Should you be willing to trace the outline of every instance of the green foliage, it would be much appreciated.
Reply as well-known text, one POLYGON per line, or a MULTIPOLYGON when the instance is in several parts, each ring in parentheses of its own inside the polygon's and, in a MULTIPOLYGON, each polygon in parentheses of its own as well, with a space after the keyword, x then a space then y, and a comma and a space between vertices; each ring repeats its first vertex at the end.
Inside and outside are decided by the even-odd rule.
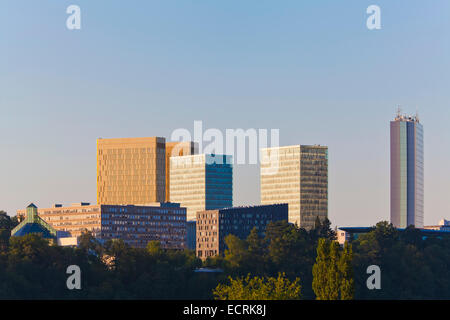
POLYGON ((353 282, 352 259, 352 253, 350 244, 346 244, 344 249, 341 253, 339 245, 337 242, 326 239, 319 239, 317 250, 316 264, 313 267, 313 279, 312 286, 318 300, 337 300, 339 299, 348 300, 353 298, 353 282))
POLYGON ((277 278, 273 277, 253 277, 251 278, 249 273, 245 278, 242 277, 234 279, 229 276, 229 284, 219 284, 214 291, 215 300, 299 300, 301 297, 301 287, 299 278, 297 278, 292 282, 288 279, 284 273, 279 273, 277 278))
POLYGON ((158 256, 162 254, 163 252, 161 245, 159 241, 150 241, 147 245, 147 250, 150 255, 158 256))
MULTIPOLYGON (((35 234, 22 237, 5 237, 0 252, 0 299, 209 299, 213 298, 232 299, 239 297, 269 299, 299 299, 301 286, 301 299, 412 299, 450 299, 450 242, 449 237, 429 237, 425 239, 419 231, 411 227, 401 232, 386 222, 380 222, 371 232, 364 234, 341 248, 333 240, 335 235, 326 221, 317 223, 315 229, 308 231, 286 222, 269 223, 263 236, 253 229, 246 240, 231 235, 225 238, 227 249, 224 255, 209 258, 203 262, 196 257, 193 250, 170 250, 162 248, 159 242, 152 242, 142 249, 131 248, 123 240, 112 240, 104 243, 97 240, 88 231, 81 235, 79 248, 57 247, 35 234), (66 285, 66 268, 72 264, 80 266, 82 273, 82 290, 67 290, 66 285), (381 290, 368 290, 366 284, 367 277, 366 268, 371 265, 378 265, 381 269, 381 290), (223 273, 198 273, 193 271, 200 267, 222 268, 223 273)), ((9 230, 18 222, 0 212, 0 230, 9 230)))
POLYGON ((211 292, 217 284, 217 279, 205 279, 193 272, 197 268, 201 266, 201 262, 192 251, 163 250, 156 256, 145 249, 130 248, 121 240, 109 241, 103 245, 99 242, 89 233, 82 234, 79 248, 61 247, 51 244, 46 240, 35 234, 19 237, 12 237, 7 251, 0 253, 0 299, 165 299, 212 298, 211 292), (82 290, 68 290, 66 286, 67 275, 66 270, 68 266, 73 264, 79 266, 82 272, 82 290))
POLYGON ((318 300, 323 299, 328 299, 328 286, 327 269, 329 262, 329 247, 326 239, 319 239, 317 250, 316 264, 313 267, 313 278, 312 287, 315 293, 318 300))
POLYGON ((17 216, 11 217, 4 211, 0 210, 0 252, 1 252, 7 249, 10 237, 11 231, 15 227, 19 224, 19 222, 17 218, 17 216))
POLYGON ((373 231, 359 236, 352 244, 353 248, 353 257, 355 288, 355 298, 360 299, 450 299, 450 274, 448 270, 450 263, 450 238, 445 236, 439 238, 431 236, 424 239, 417 229, 410 227, 403 231, 396 230, 390 223, 384 221, 377 224, 373 231), (378 265, 381 270, 381 290, 368 290, 366 284, 367 277, 366 268, 371 265, 378 265))
POLYGON ((353 257, 352 247, 347 241, 344 246, 343 251, 339 260, 338 269, 341 275, 341 279, 340 292, 342 300, 352 300, 354 297, 354 276, 352 263, 353 257))
POLYGON ((263 276, 276 277, 279 272, 284 272, 291 281, 297 277, 302 278, 303 296, 307 299, 314 299, 314 294, 312 287, 312 267, 315 261, 316 247, 319 235, 323 235, 327 237, 331 240, 335 237, 334 231, 330 229, 329 221, 325 220, 324 223, 319 223, 315 229, 308 231, 297 226, 290 224, 286 221, 280 221, 269 223, 266 228, 264 237, 259 236, 256 229, 252 230, 247 239, 240 239, 233 235, 229 235, 225 239, 227 249, 223 258, 208 259, 206 262, 210 266, 214 260, 215 265, 225 269, 226 274, 237 277, 246 275, 250 273, 254 276, 263 276))

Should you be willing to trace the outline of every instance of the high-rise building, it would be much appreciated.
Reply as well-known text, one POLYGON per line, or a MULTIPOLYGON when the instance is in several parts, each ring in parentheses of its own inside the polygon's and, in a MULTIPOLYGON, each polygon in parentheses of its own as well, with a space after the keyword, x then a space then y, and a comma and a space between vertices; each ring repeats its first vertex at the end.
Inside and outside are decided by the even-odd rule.
POLYGON ((202 154, 198 155, 184 156, 170 158, 170 202, 180 203, 182 207, 187 207, 187 220, 195 220, 197 211, 213 209, 219 209, 232 206, 233 202, 233 169, 231 156, 221 155, 209 155, 202 154))
POLYGON ((225 244, 224 240, 227 235, 232 234, 242 239, 246 239, 250 233, 252 229, 256 227, 260 236, 263 236, 268 223, 283 220, 288 220, 288 204, 275 204, 271 205, 227 208, 216 210, 209 210, 197 212, 196 226, 197 230, 196 234, 197 236, 196 247, 197 256, 203 259, 223 253, 225 249, 225 244))
POLYGON ((97 204, 121 205, 136 204, 134 205, 165 201, 165 138, 155 137, 148 138, 135 138, 97 139, 97 204))
POLYGON ((328 216, 328 149, 326 146, 312 145, 296 145, 283 147, 265 148, 261 148, 261 203, 265 205, 279 203, 288 203, 289 207, 289 222, 295 223, 299 226, 308 230, 314 228, 317 217, 322 221, 328 216))
POLYGON ((27 216, 26 222, 34 222, 56 232, 64 232, 73 237, 78 237, 85 231, 90 231, 96 238, 104 240, 121 239, 130 246, 144 248, 151 241, 159 241, 162 247, 170 249, 186 249, 186 209, 175 203, 154 203, 143 206, 127 205, 91 205, 87 203, 77 203, 70 206, 55 205, 51 208, 32 208, 33 219, 30 218, 30 206, 25 210, 17 210, 17 216, 27 216))
POLYGON ((165 169, 166 171, 166 177, 165 196, 166 202, 170 202, 170 157, 175 156, 182 156, 193 155, 198 154, 198 143, 192 142, 166 142, 166 159, 165 157, 166 165, 165 169))
POLYGON ((394 121, 390 121, 391 157, 391 222, 395 227, 404 228, 413 225, 417 228, 422 228, 424 221, 424 181, 423 128, 417 116, 410 116, 402 115, 399 111, 394 121))

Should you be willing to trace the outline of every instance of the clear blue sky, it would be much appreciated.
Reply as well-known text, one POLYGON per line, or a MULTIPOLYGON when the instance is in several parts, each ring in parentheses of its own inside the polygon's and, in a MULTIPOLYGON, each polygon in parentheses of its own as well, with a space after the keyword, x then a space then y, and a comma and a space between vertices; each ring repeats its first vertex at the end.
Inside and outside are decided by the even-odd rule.
MULTIPOLYGON (((96 202, 96 139, 114 137, 168 136, 177 128, 193 129, 193 120, 202 120, 205 128, 279 128, 281 145, 320 144, 329 146, 329 216, 334 225, 370 225, 389 218, 389 122, 400 104, 405 112, 414 113, 418 108, 425 135, 425 224, 435 224, 442 217, 450 218, 450 14, 450 1, 379 1, 220 0, 100 1, 74 0, 68 1, 2 0, 0 8, 0 208, 12 215, 31 201, 44 208, 56 202, 65 204, 82 201, 96 202), (77 31, 66 30, 66 9, 71 3, 81 6, 82 29, 77 31), (366 27, 366 8, 372 4, 381 6, 382 30, 369 31, 366 27)), ((234 183, 235 205, 259 203, 259 168, 255 166, 236 167, 234 183)))

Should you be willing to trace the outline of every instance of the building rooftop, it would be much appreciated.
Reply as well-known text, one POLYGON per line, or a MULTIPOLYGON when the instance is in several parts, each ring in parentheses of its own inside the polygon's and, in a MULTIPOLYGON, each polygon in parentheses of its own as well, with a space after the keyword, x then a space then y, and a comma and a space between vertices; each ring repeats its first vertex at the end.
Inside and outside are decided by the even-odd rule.
POLYGON ((417 112, 415 115, 410 115, 404 114, 401 112, 401 108, 399 106, 397 113, 396 117, 395 117, 394 121, 400 121, 411 122, 415 122, 419 123, 419 117, 417 112))
POLYGON ((26 209, 26 216, 24 220, 17 226, 11 231, 11 236, 23 236, 29 234, 41 234, 42 237, 46 239, 56 239, 57 234, 55 229, 39 217, 38 214, 37 208, 32 202, 26 209))

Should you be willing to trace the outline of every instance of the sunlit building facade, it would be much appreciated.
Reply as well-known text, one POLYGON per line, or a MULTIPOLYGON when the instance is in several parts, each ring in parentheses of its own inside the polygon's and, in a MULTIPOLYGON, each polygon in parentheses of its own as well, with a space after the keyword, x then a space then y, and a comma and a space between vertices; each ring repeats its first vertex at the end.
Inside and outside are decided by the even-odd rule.
POLYGON ((187 220, 195 220, 197 211, 213 209, 219 209, 232 206, 233 202, 233 168, 231 156, 221 155, 210 155, 200 154, 202 155, 183 156, 170 158, 170 202, 180 203, 182 207, 187 207, 187 220))
POLYGON ((261 204, 266 205, 280 203, 288 203, 289 207, 289 222, 295 223, 299 226, 308 230, 314 228, 317 216, 322 222, 328 215, 328 147, 316 145, 296 145, 290 146, 261 149, 261 204))
POLYGON ((165 161, 166 164, 165 169, 166 179, 165 192, 166 202, 170 202, 170 157, 175 156, 182 156, 193 155, 198 154, 198 143, 192 142, 166 142, 165 150, 166 154, 165 161))
POLYGON ((122 205, 126 205, 133 204, 138 205, 156 202, 165 202, 165 190, 166 180, 165 169, 166 165, 165 160, 165 138, 157 137, 152 137, 148 138, 134 138, 100 139, 97 140, 97 204, 122 205))
POLYGON ((391 222, 396 228, 405 228, 413 224, 417 228, 422 228, 424 223, 424 159, 423 128, 417 116, 409 116, 403 115, 399 112, 395 119, 390 122, 391 154, 391 222))
MULTIPOLYGON (((91 205, 87 203, 79 203, 65 207, 59 204, 55 205, 51 208, 42 208, 36 209, 40 219, 58 232, 64 232, 73 237, 79 237, 83 232, 88 231, 92 233, 94 237, 104 240, 115 239, 121 239, 132 247, 146 247, 149 241, 159 241, 163 248, 178 249, 184 249, 186 245, 186 209, 175 203, 153 203, 145 206, 125 205, 91 205)), ((17 216, 26 216, 26 210, 17 210, 17 216)))

